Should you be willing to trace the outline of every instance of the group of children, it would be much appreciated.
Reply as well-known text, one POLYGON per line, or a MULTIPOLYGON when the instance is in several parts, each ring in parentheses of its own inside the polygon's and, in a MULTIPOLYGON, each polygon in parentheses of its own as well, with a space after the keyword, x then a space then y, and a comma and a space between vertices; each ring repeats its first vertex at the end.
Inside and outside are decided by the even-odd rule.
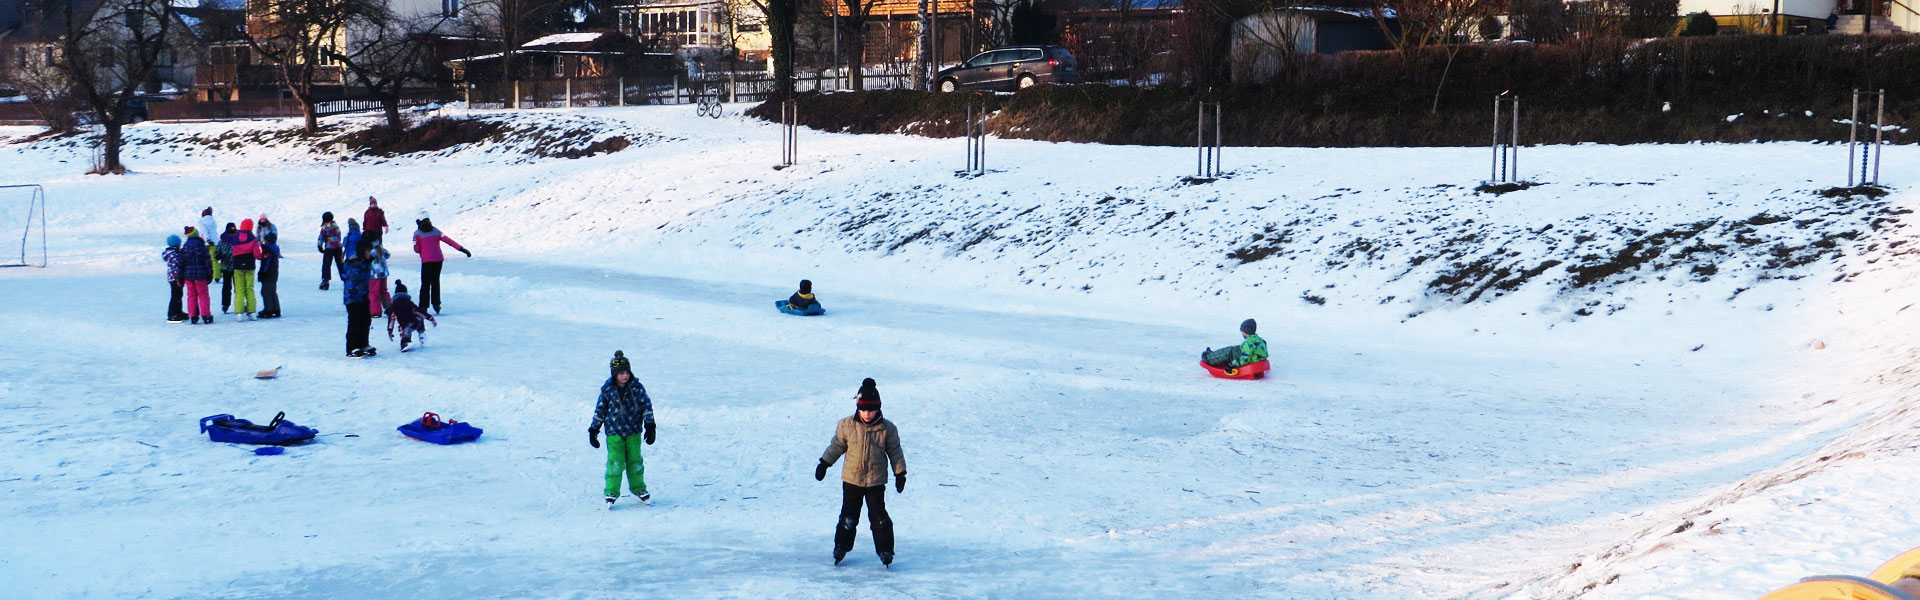
MULTIPOLYGON (((409 350, 415 337, 424 340, 425 324, 438 322, 427 310, 440 311, 439 277, 444 259, 442 243, 471 257, 471 253, 433 226, 424 210, 416 221, 412 247, 422 260, 419 303, 415 302, 403 282, 396 282, 391 294, 387 288, 389 252, 382 241, 389 228, 376 199, 370 197, 363 223, 348 218, 347 232, 343 235, 331 212, 324 213, 315 248, 322 255, 322 281, 318 289, 328 290, 336 269, 343 283, 343 303, 348 311, 347 356, 359 358, 377 354, 366 338, 374 318, 386 314, 389 338, 399 337, 402 351, 409 350)), ((245 320, 281 317, 277 286, 281 253, 276 227, 265 214, 238 224, 228 223, 217 239, 211 239, 217 223, 211 207, 206 207, 198 224, 185 227, 184 236, 170 235, 162 255, 171 291, 168 313, 169 322, 212 323, 210 283, 222 282, 222 310, 245 320)))
POLYGON ((244 320, 281 317, 277 286, 281 255, 277 242, 277 229, 264 213, 257 219, 243 219, 240 224, 228 223, 215 241, 207 241, 215 228, 212 207, 204 208, 198 225, 184 226, 184 240, 178 235, 169 235, 162 258, 166 265, 170 292, 167 320, 174 323, 211 324, 214 318, 211 312, 210 283, 221 281, 222 313, 234 313, 244 320))
POLYGON ((415 336, 424 341, 425 324, 438 322, 426 309, 430 306, 435 314, 441 310, 439 277, 445 257, 440 245, 445 244, 471 257, 472 253, 434 227, 426 211, 420 211, 413 237, 413 249, 421 258, 420 300, 417 304, 408 293, 404 282, 397 282, 391 295, 386 284, 390 273, 388 261, 392 254, 384 247, 384 237, 389 228, 384 212, 377 204, 377 199, 370 197, 368 209, 363 216, 364 225, 348 218, 348 231, 343 237, 330 212, 324 214, 316 248, 323 256, 322 291, 329 288, 332 269, 337 265, 343 285, 342 299, 347 313, 346 356, 356 358, 376 356, 378 350, 368 343, 367 330, 371 328, 373 318, 387 314, 389 339, 398 334, 402 352, 409 351, 415 336))

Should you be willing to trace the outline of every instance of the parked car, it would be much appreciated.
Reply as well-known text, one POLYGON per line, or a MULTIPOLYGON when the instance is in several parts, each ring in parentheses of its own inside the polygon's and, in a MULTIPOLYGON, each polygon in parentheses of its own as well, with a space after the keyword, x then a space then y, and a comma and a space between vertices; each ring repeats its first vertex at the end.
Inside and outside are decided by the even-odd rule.
POLYGON ((940 91, 949 92, 966 89, 1016 90, 1043 83, 1069 84, 1081 81, 1074 56, 1065 48, 1047 45, 1024 45, 996 48, 978 54, 959 65, 939 71, 935 80, 940 91))
POLYGON ((125 110, 122 117, 123 123, 138 123, 150 120, 149 104, 158 102, 162 103, 175 101, 173 97, 157 94, 143 94, 125 100, 125 110))

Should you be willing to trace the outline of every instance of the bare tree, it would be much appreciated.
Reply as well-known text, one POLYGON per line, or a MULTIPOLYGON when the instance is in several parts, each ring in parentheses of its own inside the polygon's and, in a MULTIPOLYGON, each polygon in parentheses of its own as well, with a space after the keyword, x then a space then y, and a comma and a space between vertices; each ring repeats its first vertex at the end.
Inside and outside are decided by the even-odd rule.
POLYGON ((463 10, 489 15, 493 18, 466 21, 466 25, 474 29, 468 33, 492 37, 499 42, 500 81, 512 81, 518 78, 513 71, 516 64, 515 56, 520 46, 552 31, 555 24, 564 20, 558 14, 567 11, 574 5, 574 0, 474 0, 466 4, 463 10))
POLYGON ((799 0, 752 0, 764 17, 770 40, 773 63, 774 92, 769 101, 783 100, 794 96, 794 87, 795 35, 798 13, 799 0))
POLYGON ((58 0, 52 10, 66 10, 66 30, 59 42, 59 58, 56 64, 57 74, 65 79, 71 96, 104 126, 101 161, 94 172, 118 174, 126 172, 120 156, 123 142, 122 131, 129 109, 129 102, 153 79, 167 44, 172 17, 172 6, 168 0, 106 0, 91 14, 86 14, 74 0, 58 0))
POLYGON ((399 109, 404 92, 410 84, 430 82, 436 72, 428 63, 430 58, 428 43, 447 23, 447 19, 437 15, 408 20, 397 18, 386 5, 382 4, 348 22, 349 31, 367 40, 350 49, 332 49, 329 55, 343 66, 373 96, 381 101, 387 120, 389 136, 398 136, 406 127, 399 109))
POLYGON ((281 80, 301 107, 304 118, 303 134, 311 136, 319 132, 316 110, 316 87, 329 78, 344 86, 344 76, 338 67, 329 64, 335 54, 347 46, 346 33, 348 23, 382 13, 385 4, 379 0, 253 0, 247 42, 254 51, 275 64, 281 80))
POLYGON ((1403 49, 1456 44, 1476 29, 1482 17, 1495 13, 1505 3, 1501 0, 1372 0, 1371 13, 1393 46, 1403 49), (1390 22, 1398 23, 1396 28, 1390 22))
MULTIPOLYGON (((83 110, 73 93, 71 79, 65 75, 63 65, 53 61, 50 54, 46 60, 28 60, 8 71, 8 77, 4 82, 18 88, 45 126, 56 133, 68 133, 78 129, 79 123, 75 112, 83 110)), ((45 48, 45 52, 53 52, 53 48, 45 48)), ((20 51, 24 53, 26 49, 22 47, 20 51)))
POLYGON ((879 0, 838 0, 842 14, 841 26, 848 31, 843 37, 846 49, 845 66, 848 71, 851 90, 856 91, 864 90, 865 38, 866 24, 875 5, 879 0))

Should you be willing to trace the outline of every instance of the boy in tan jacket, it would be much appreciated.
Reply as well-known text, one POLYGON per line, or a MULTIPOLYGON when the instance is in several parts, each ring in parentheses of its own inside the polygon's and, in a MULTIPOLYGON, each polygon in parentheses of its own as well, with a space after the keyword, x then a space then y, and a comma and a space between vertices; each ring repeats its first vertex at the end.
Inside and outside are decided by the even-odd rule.
POLYGON ((853 547, 862 501, 866 503, 876 551, 884 565, 890 565, 894 557, 894 543, 892 523, 885 509, 884 490, 890 463, 897 493, 903 493, 906 480, 906 467, 896 426, 881 415, 881 400, 872 378, 866 378, 856 397, 857 414, 839 420, 833 439, 815 469, 816 480, 823 480, 827 469, 844 454, 847 460, 842 470, 843 488, 843 503, 835 534, 833 556, 836 566, 853 547))

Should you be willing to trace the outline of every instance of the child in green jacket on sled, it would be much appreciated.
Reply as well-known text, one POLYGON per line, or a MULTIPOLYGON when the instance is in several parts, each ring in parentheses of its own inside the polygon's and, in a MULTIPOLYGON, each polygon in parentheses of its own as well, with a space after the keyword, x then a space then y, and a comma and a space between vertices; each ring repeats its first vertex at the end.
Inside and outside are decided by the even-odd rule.
POLYGON ((1246 319, 1239 327, 1244 339, 1240 345, 1216 350, 1209 348, 1201 354, 1204 363, 1217 368, 1234 368, 1266 360, 1269 356, 1266 342, 1256 334, 1257 325, 1254 319, 1246 319))
POLYGON ((628 487, 641 503, 650 504, 650 497, 643 479, 644 471, 641 443, 652 445, 655 439, 655 423, 650 400, 643 386, 634 379, 630 362, 621 351, 616 351, 610 363, 611 376, 602 386, 589 429, 590 443, 595 449, 600 447, 599 436, 602 426, 606 427, 608 434, 604 492, 609 509, 618 498, 623 474, 627 476, 628 487))

